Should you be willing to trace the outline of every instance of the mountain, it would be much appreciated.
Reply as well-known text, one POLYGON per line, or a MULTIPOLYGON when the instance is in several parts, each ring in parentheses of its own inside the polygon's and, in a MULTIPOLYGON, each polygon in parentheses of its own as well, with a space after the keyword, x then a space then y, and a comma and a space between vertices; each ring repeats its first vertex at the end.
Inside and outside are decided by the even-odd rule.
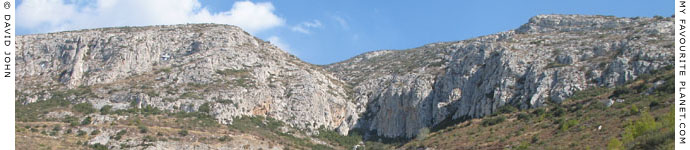
POLYGON ((641 75, 673 63, 673 26, 673 21, 668 18, 620 18, 605 16, 560 15, 540 15, 532 18, 518 29, 456 42, 435 43, 408 50, 396 51, 378 51, 366 53, 348 60, 326 66, 327 70, 334 73, 345 82, 353 86, 355 102, 366 103, 367 108, 355 126, 375 135, 385 137, 412 137, 422 128, 435 126, 472 118, 482 117, 494 113, 500 106, 509 105, 522 109, 541 107, 551 103, 560 103, 574 92, 595 87, 613 87, 632 80, 641 75))
POLYGON ((273 149, 291 148, 306 149, 361 147, 357 140, 411 139, 431 127, 434 131, 472 119, 486 117, 510 106, 523 110, 560 105, 576 92, 599 87, 610 88, 622 85, 673 63, 672 18, 620 18, 609 16, 567 15, 538 15, 517 29, 461 41, 436 43, 406 50, 384 50, 365 53, 342 62, 320 66, 306 63, 266 42, 252 36, 233 25, 199 24, 106 28, 17 36, 17 113, 18 141, 54 141, 51 137, 70 137, 61 142, 44 143, 79 149, 80 144, 98 148, 125 149, 130 148, 179 149, 196 142, 196 149, 252 148, 273 149), (65 132, 84 131, 91 135, 65 132))

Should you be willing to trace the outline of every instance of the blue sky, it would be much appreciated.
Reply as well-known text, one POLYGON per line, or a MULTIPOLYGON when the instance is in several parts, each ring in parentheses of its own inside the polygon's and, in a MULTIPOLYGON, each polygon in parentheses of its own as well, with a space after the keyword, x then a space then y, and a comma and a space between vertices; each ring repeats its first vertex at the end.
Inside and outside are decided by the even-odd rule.
POLYGON ((94 0, 90 1, 76 0, 25 0, 18 2, 17 14, 18 34, 31 34, 90 28, 128 25, 132 26, 162 24, 197 23, 208 22, 238 25, 259 38, 270 41, 305 61, 316 64, 327 64, 341 61, 368 51, 387 49, 408 49, 435 42, 456 41, 514 29, 527 22, 530 17, 540 14, 573 14, 612 15, 620 17, 629 17, 640 16, 651 17, 656 15, 669 16, 673 13, 674 2, 670 0, 629 0, 625 1, 603 0, 579 0, 557 1, 552 0, 492 1, 413 1, 407 0, 385 1, 327 1, 305 0, 257 1, 195 0, 180 0, 173 2, 166 0, 94 0))

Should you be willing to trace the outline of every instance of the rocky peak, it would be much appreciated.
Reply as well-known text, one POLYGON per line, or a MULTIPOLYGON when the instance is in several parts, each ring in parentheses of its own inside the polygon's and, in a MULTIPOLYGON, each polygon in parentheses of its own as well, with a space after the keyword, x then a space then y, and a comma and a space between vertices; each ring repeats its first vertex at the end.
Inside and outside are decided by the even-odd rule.
POLYGON ((572 32, 594 30, 599 30, 614 29, 626 26, 649 22, 653 18, 620 18, 612 16, 590 15, 539 15, 529 19, 528 23, 524 24, 515 31, 518 33, 532 33, 563 32, 572 32))

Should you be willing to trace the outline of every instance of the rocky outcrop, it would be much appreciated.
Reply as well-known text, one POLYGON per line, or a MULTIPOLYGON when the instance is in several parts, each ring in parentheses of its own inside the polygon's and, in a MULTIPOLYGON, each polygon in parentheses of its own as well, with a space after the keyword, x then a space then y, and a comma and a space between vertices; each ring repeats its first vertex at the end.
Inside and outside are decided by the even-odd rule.
POLYGON ((462 41, 430 44, 415 49, 399 51, 380 51, 367 53, 342 62, 328 65, 327 69, 354 86, 355 100, 358 106, 366 107, 355 126, 378 136, 389 137, 413 137, 422 127, 432 127, 442 122, 466 118, 477 118, 491 114, 498 108, 505 105, 511 105, 523 109, 543 106, 548 102, 560 103, 577 91, 596 86, 612 87, 632 80, 640 75, 672 64, 672 22, 670 18, 618 18, 606 16, 562 15, 540 15, 530 19, 528 23, 513 31, 509 31, 462 41))
MULTIPOLYGON (((210 114, 216 117, 220 123, 232 123, 233 117, 261 115, 271 117, 283 121, 292 126, 302 129, 314 130, 320 127, 331 129, 339 127, 354 107, 347 99, 348 95, 341 81, 319 67, 306 63, 268 43, 254 37, 234 26, 209 24, 108 28, 33 35, 19 36, 17 46, 17 90, 19 94, 18 100, 29 102, 44 100, 62 92, 72 94, 66 98, 76 102, 89 102, 98 108, 109 104, 115 109, 153 107, 170 111, 197 111, 200 106, 210 106, 210 114)), ((344 133, 350 127, 342 127, 344 133)))

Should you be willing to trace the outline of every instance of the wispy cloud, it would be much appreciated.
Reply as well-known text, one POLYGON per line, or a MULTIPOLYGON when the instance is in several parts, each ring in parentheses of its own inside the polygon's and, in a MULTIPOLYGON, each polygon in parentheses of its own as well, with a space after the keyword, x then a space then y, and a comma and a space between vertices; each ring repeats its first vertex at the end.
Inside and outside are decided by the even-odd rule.
POLYGON ((333 19, 337 22, 338 22, 341 27, 345 29, 349 29, 349 26, 347 21, 343 18, 339 16, 332 16, 333 19))
POLYGON ((197 0, 180 0, 173 2, 166 0, 121 0, 117 1, 109 0, 81 1, 65 0, 26 0, 17 7, 17 15, 22 16, 17 18, 18 28, 26 29, 33 33, 50 32, 90 28, 120 26, 134 26, 168 24, 199 23, 210 23, 229 24, 236 25, 251 33, 259 32, 283 25, 285 21, 274 13, 274 6, 269 2, 256 3, 248 1, 243 1, 235 2, 230 10, 223 11, 216 13, 212 13, 197 0))
POLYGON ((310 29, 313 28, 321 28, 322 26, 321 22, 318 20, 312 20, 314 21, 310 21, 304 22, 292 27, 291 30, 297 32, 303 33, 305 34, 309 34, 311 33, 310 29))

